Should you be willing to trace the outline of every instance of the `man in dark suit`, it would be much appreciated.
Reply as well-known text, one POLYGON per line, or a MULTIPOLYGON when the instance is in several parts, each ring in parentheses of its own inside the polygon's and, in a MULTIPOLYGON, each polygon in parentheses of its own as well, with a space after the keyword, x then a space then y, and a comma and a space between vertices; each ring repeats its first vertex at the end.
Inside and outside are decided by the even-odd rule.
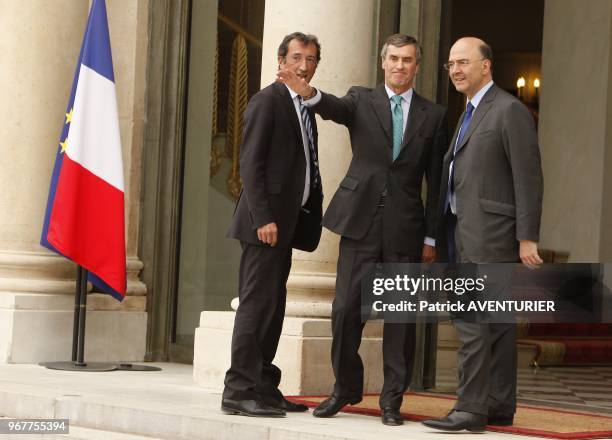
MULTIPOLYGON (((361 315, 361 280, 367 275, 368 263, 401 263, 432 262, 435 258, 435 225, 443 154, 447 145, 445 109, 419 96, 413 89, 414 79, 418 69, 421 52, 418 42, 412 37, 396 34, 386 40, 380 54, 386 82, 375 88, 351 87, 346 96, 339 98, 316 90, 302 81, 302 87, 295 85, 304 96, 313 97, 306 101, 321 117, 344 125, 349 129, 353 155, 346 177, 342 180, 324 216, 322 225, 341 236, 336 283, 336 293, 332 308, 332 364, 336 381, 333 394, 315 409, 314 416, 327 417, 335 415, 344 405, 360 403, 363 392, 363 363, 358 353, 364 324, 361 315), (421 195, 423 175, 427 178, 427 193, 425 207, 421 195)), ((382 423, 389 425, 401 425, 403 421, 399 411, 404 393, 410 383, 415 347, 415 324, 384 323, 383 339, 384 384, 379 403, 382 410, 382 423)), ((293 74, 280 71, 280 78, 291 82, 293 74)))
MULTIPOLYGON (((263 89, 252 97, 245 112, 240 159, 240 172, 243 188, 227 237, 239 239, 242 247, 239 275, 239 306, 236 313, 231 350, 231 365, 226 374, 221 408, 225 413, 255 416, 284 416, 287 411, 307 411, 307 407, 288 402, 279 390, 281 371, 273 363, 283 324, 286 299, 286 283, 290 270, 293 247, 311 252, 317 247, 321 233, 322 191, 317 155, 317 132, 314 114, 303 106, 301 98, 286 85, 277 82, 263 89)), ((296 32, 285 37, 278 49, 278 66, 291 71, 306 82, 311 80, 320 59, 320 46, 315 36, 296 32)))
MULTIPOLYGON (((449 261, 460 263, 513 263, 521 261, 530 268, 542 263, 537 250, 540 224, 543 184, 540 155, 534 121, 528 109, 517 99, 496 86, 492 79, 492 51, 486 43, 476 38, 462 38, 452 46, 448 62, 445 66, 456 89, 467 97, 466 109, 459 122, 444 161, 441 196, 442 219, 439 238, 446 229, 449 261)), ((458 351, 459 373, 458 400, 453 410, 445 418, 423 421, 426 426, 454 432, 460 430, 482 431, 487 424, 512 426, 516 405, 516 326, 512 324, 480 321, 457 315, 453 320, 463 347, 458 351)))

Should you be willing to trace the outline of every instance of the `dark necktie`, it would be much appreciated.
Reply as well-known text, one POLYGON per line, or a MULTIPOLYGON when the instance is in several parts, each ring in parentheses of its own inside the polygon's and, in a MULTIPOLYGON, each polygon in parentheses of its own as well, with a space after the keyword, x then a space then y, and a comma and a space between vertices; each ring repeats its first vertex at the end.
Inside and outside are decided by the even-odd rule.
POLYGON ((470 101, 468 102, 462 123, 454 146, 453 151, 453 155, 450 164, 448 185, 447 194, 444 213, 446 213, 450 207, 450 203, 452 196, 454 192, 454 159, 458 149, 464 137, 468 130, 471 121, 474 108, 470 101))
POLYGON ((304 128, 307 135, 307 142, 309 147, 310 155, 311 184, 313 188, 320 187, 320 178, 318 161, 317 154, 315 148, 311 121, 306 106, 304 105, 302 97, 299 97, 300 108, 301 116, 304 128))

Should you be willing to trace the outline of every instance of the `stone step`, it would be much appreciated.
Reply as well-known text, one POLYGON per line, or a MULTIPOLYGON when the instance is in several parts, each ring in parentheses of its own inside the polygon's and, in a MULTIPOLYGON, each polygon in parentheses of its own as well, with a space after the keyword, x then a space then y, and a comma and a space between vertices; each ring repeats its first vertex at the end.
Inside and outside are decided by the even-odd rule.
MULTIPOLYGON (((438 345, 437 358, 437 369, 448 369, 457 368, 457 351, 460 345, 459 341, 440 341, 438 345)), ((538 349, 535 346, 523 344, 517 344, 517 352, 518 356, 517 363, 518 368, 527 368, 532 366, 538 349)))
MULTIPOLYGON (((455 327, 449 322, 442 322, 438 327, 438 338, 437 363, 437 368, 442 369, 451 369, 457 367, 457 351, 460 345, 455 327)), ((538 349, 533 345, 519 344, 517 346, 518 359, 517 362, 518 368, 527 368, 532 366, 538 349)))
MULTIPOLYGON (((175 398, 170 397, 166 403, 150 400, 142 394, 138 400, 122 396, 92 395, 84 396, 58 394, 56 397, 21 385, 22 391, 8 391, 0 385, 0 413, 22 418, 69 418, 71 425, 69 435, 39 436, 41 440, 197 440, 283 440, 287 439, 308 440, 368 440, 381 437, 387 440, 404 440, 408 438, 416 440, 432 439, 431 431, 419 423, 409 421, 402 427, 395 429, 383 426, 378 417, 341 413, 335 417, 327 419, 316 419, 310 413, 289 414, 286 418, 274 419, 225 415, 219 409, 220 395, 210 395, 198 403, 185 399, 182 403, 175 400, 181 393, 177 393, 175 398)), ((489 432, 486 436, 488 440, 510 439, 508 435, 489 432)), ((481 435, 462 434, 462 440, 481 440, 481 435)), ((27 440, 23 435, 14 440, 27 440)))
POLYGON ((157 437, 153 437, 130 434, 106 431, 81 427, 71 426, 69 434, 48 434, 26 435, 21 435, 14 440, 18 440, 83 440, 163 440, 157 437))
MULTIPOLYGON (((13 434, 12 436, 9 434, 3 434, 2 439, 8 440, 14 436, 17 440, 103 440, 161 440, 157 437, 144 436, 117 432, 106 431, 97 429, 86 428, 73 425, 69 427, 69 434, 54 434, 50 433, 40 434, 13 434)), ((0 420, 7 418, 5 417, 0 417, 0 420)))
MULTIPOLYGON (((312 412, 288 414, 286 418, 271 419, 225 415, 220 411, 221 394, 194 385, 192 366, 172 364, 156 364, 163 369, 158 372, 133 372, 89 373, 48 370, 34 365, 0 365, 0 416, 15 418, 70 419, 71 439, 164 440, 366 440, 377 438, 388 440, 430 440, 434 437, 429 429, 419 423, 407 422, 404 426, 395 428, 382 425, 378 417, 344 413, 328 419, 313 418, 312 412)), ((487 432, 487 440, 513 439, 518 438, 507 434, 487 432)), ((462 434, 462 440, 482 439, 481 434, 462 434)), ((27 440, 21 434, 16 440, 27 440)), ((55 436, 64 440, 66 436, 55 436)))

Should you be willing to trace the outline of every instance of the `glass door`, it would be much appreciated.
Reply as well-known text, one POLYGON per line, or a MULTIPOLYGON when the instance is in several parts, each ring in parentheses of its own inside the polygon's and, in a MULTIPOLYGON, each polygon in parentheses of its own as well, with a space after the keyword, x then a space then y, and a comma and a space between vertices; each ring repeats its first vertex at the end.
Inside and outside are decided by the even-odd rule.
POLYGON ((192 3, 188 92, 183 179, 179 267, 173 336, 170 346, 170 361, 192 363, 195 330, 199 325, 201 312, 205 310, 231 310, 231 299, 237 296, 240 247, 238 243, 225 237, 241 187, 237 166, 243 113, 247 100, 260 89, 261 52, 264 12, 264 0, 199 0, 192 3))

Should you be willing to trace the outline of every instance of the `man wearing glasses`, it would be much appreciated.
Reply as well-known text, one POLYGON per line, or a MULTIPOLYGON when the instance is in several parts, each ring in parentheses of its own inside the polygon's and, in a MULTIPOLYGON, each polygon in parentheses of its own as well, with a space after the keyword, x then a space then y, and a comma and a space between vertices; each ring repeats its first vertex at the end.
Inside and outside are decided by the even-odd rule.
MULTIPOLYGON (((312 252, 317 246, 321 235, 322 190, 317 157, 317 131, 314 115, 303 106, 300 96, 284 84, 276 82, 253 95, 244 114, 242 141, 240 151, 240 171, 243 187, 227 237, 240 240, 242 251, 239 273, 239 306, 236 313, 231 348, 231 365, 226 374, 221 408, 225 413, 255 416, 282 417, 287 412, 307 411, 307 407, 287 401, 278 388, 281 377, 281 370, 273 364, 283 324, 286 299, 286 283, 291 267, 292 247, 312 252)), ((285 37, 278 48, 278 65, 291 71, 306 83, 313 77, 320 59, 320 46, 315 36, 296 32, 285 37)))
MULTIPOLYGON (((495 85, 492 79, 492 50, 483 40, 470 37, 458 40, 451 48, 448 62, 445 66, 456 89, 467 97, 466 108, 459 122, 444 161, 440 200, 443 220, 439 226, 439 237, 446 235, 449 261, 459 263, 513 263, 521 261, 530 268, 542 263, 537 248, 540 224, 543 184, 540 155, 534 121, 528 109, 516 98, 495 85)), ((453 410, 444 418, 424 421, 425 426, 448 431, 484 431, 486 424, 512 426, 516 405, 516 324, 477 321, 459 314, 454 317, 454 325, 463 344, 458 353, 459 373, 458 399, 453 410)))
MULTIPOLYGON (((336 381, 333 394, 314 410, 313 416, 330 418, 348 404, 356 404, 362 400, 364 375, 363 364, 358 352, 364 326, 361 314, 361 282, 367 274, 371 263, 405 263, 432 262, 436 259, 435 236, 442 158, 447 146, 446 110, 418 95, 413 88, 421 56, 421 49, 417 40, 410 36, 396 34, 388 37, 381 50, 381 66, 384 71, 384 83, 375 88, 351 87, 346 96, 341 98, 318 91, 289 71, 280 70, 278 77, 308 99, 306 103, 323 118, 346 126, 349 130, 353 155, 348 171, 329 205, 322 225, 341 236, 334 303, 332 307, 332 365, 336 381), (428 180, 426 200, 421 199, 423 176, 428 180)), ((383 343, 384 384, 379 401, 382 423, 386 425, 401 425, 403 420, 399 410, 412 373, 415 345, 415 324, 388 323, 384 324, 383 343)))

